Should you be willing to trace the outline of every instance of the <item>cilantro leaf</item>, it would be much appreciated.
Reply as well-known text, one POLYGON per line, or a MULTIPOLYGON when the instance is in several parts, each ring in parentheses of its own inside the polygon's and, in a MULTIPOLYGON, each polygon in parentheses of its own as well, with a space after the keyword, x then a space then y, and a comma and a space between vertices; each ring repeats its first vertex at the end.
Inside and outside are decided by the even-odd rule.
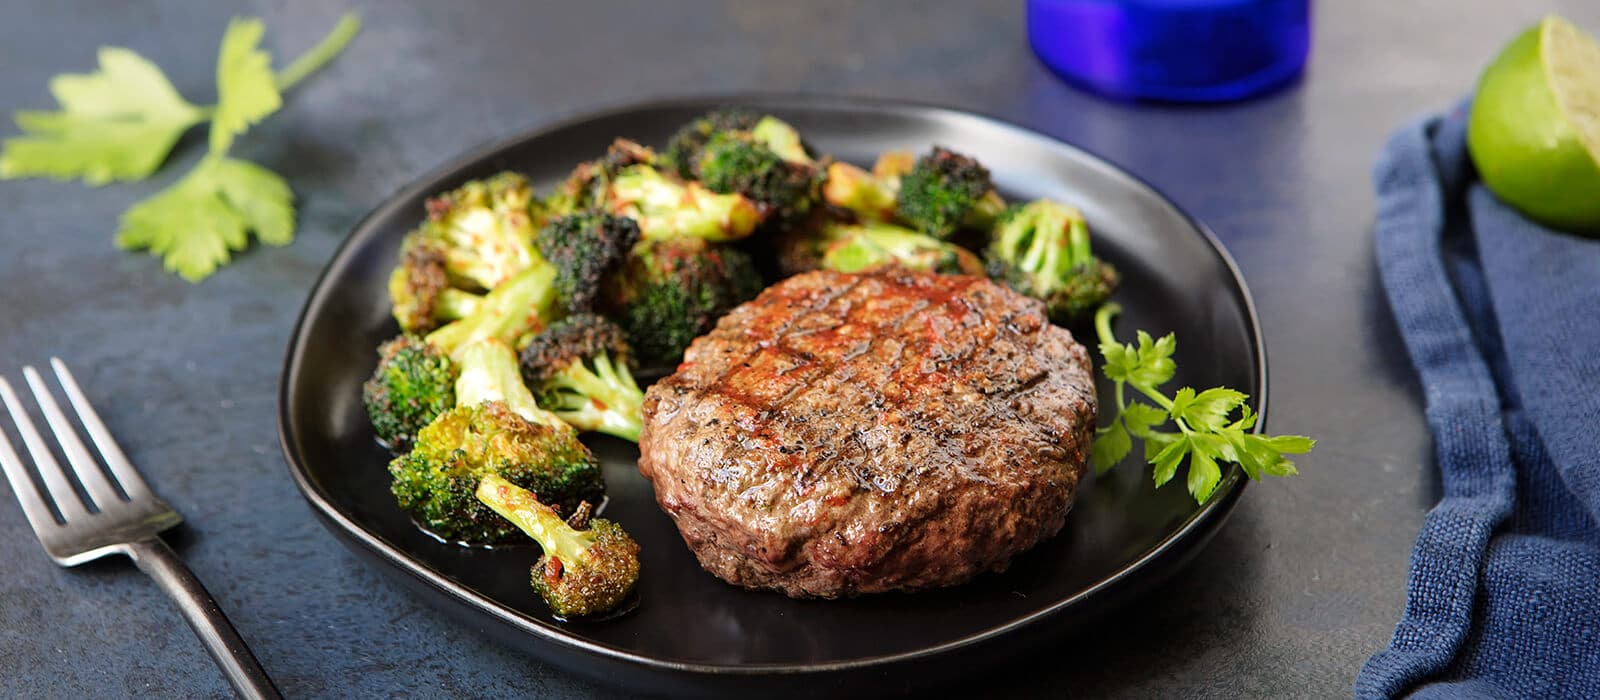
POLYGON ((216 154, 225 154, 231 146, 233 138, 279 108, 282 103, 272 70, 270 55, 257 47, 265 28, 257 18, 235 18, 230 23, 222 39, 217 68, 217 88, 219 101, 212 119, 209 142, 211 151, 216 154))
POLYGON ((281 177, 251 163, 231 158, 207 157, 179 181, 151 198, 139 202, 123 214, 116 240, 118 246, 128 250, 146 249, 164 259, 164 266, 190 282, 198 282, 229 261, 232 252, 246 248, 251 230, 265 243, 282 245, 292 236, 292 195, 281 177))
POLYGON ((1131 450, 1132 444, 1128 431, 1124 427, 1122 421, 1116 421, 1101 432, 1091 445, 1091 462, 1097 474, 1102 474, 1122 461, 1131 450))
POLYGON ((62 109, 58 111, 19 111, 15 119, 25 136, 7 139, 0 153, 0 179, 46 177, 63 180, 80 179, 93 186, 117 180, 145 179, 160 166, 185 130, 205 119, 205 111, 182 98, 159 68, 129 49, 106 47, 98 51, 99 71, 86 74, 64 74, 51 79, 50 90, 62 109))

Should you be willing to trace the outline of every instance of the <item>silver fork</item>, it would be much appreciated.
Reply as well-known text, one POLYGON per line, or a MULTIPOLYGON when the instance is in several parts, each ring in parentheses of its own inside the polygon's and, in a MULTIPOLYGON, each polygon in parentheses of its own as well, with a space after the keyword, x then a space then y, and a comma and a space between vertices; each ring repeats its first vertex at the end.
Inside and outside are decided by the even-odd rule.
POLYGON ((70 567, 113 554, 127 555, 170 596, 239 695, 248 698, 279 698, 277 691, 245 643, 206 590, 158 533, 180 523, 183 517, 153 493, 114 440, 61 359, 51 357, 51 365, 67 397, 114 479, 102 471, 34 367, 23 367, 24 377, 88 501, 82 500, 7 381, 0 376, 0 394, 35 465, 42 484, 42 495, 3 430, 0 434, 0 463, 28 521, 47 553, 59 566, 70 567))

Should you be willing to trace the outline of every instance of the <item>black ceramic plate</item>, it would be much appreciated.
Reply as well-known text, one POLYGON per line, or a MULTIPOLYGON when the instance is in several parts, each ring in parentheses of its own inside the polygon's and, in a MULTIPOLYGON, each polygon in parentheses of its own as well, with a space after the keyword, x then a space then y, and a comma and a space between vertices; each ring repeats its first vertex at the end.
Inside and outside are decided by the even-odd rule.
POLYGON ((643 546, 639 608, 605 621, 564 623, 553 620, 526 582, 536 549, 473 550, 441 543, 416 529, 388 495, 387 453, 375 444, 361 406, 358 389, 375 364, 374 347, 395 333, 384 286, 402 236, 422 217, 424 197, 502 169, 524 171, 544 190, 620 136, 659 146, 678 125, 716 105, 739 104, 788 119, 818 150, 865 165, 888 148, 923 151, 936 142, 974 155, 990 167, 1008 199, 1051 197, 1079 205, 1091 224, 1097 252, 1122 269, 1125 280, 1116 298, 1127 309, 1117 328, 1178 334, 1179 384, 1234 387, 1249 393, 1264 414, 1265 359, 1250 298, 1231 260, 1207 231, 1144 182, 1082 150, 993 119, 931 106, 843 99, 745 97, 661 102, 608 111, 525 133, 465 155, 414 182, 367 217, 340 248, 311 293, 289 346, 280 395, 281 439, 290 470, 314 511, 349 546, 410 583, 437 604, 549 661, 629 687, 702 694, 756 691, 781 694, 916 687, 961 672, 1098 615, 1172 572, 1215 532, 1237 500, 1244 482, 1234 468, 1209 504, 1197 507, 1178 481, 1159 491, 1150 487, 1148 467, 1131 463, 1085 485, 1061 535, 1016 558, 1009 571, 946 590, 835 601, 804 601, 732 588, 702 571, 635 469, 636 447, 607 437, 591 441, 611 486, 607 516, 623 524, 643 546))

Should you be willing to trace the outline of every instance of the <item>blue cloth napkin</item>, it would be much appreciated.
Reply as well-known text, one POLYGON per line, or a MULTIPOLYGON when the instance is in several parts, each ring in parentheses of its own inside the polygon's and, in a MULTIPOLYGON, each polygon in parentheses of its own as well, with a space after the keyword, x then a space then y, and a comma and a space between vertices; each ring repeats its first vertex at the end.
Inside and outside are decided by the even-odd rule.
POLYGON ((1415 697, 1600 698, 1600 241, 1540 228, 1499 201, 1478 181, 1465 145, 1467 106, 1445 115, 1405 127, 1391 139, 1375 166, 1377 259, 1390 304, 1425 393, 1443 491, 1442 501, 1427 514, 1412 554, 1406 606, 1389 648, 1372 656, 1357 677, 1356 698, 1415 697))

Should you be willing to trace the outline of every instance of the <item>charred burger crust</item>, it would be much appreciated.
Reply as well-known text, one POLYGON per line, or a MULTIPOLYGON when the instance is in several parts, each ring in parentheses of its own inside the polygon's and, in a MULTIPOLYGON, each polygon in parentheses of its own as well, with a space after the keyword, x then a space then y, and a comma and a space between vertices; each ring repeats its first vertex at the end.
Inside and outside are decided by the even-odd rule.
POLYGON ((646 392, 640 470, 653 484, 658 499, 706 570, 739 586, 779 590, 796 597, 834 597, 951 585, 1008 565, 1012 556, 1059 532, 1085 466, 1096 403, 1087 353, 1066 330, 1050 325, 1040 304, 981 278, 900 273, 865 275, 813 272, 780 283, 726 316, 711 333, 695 341, 677 372, 646 392))

